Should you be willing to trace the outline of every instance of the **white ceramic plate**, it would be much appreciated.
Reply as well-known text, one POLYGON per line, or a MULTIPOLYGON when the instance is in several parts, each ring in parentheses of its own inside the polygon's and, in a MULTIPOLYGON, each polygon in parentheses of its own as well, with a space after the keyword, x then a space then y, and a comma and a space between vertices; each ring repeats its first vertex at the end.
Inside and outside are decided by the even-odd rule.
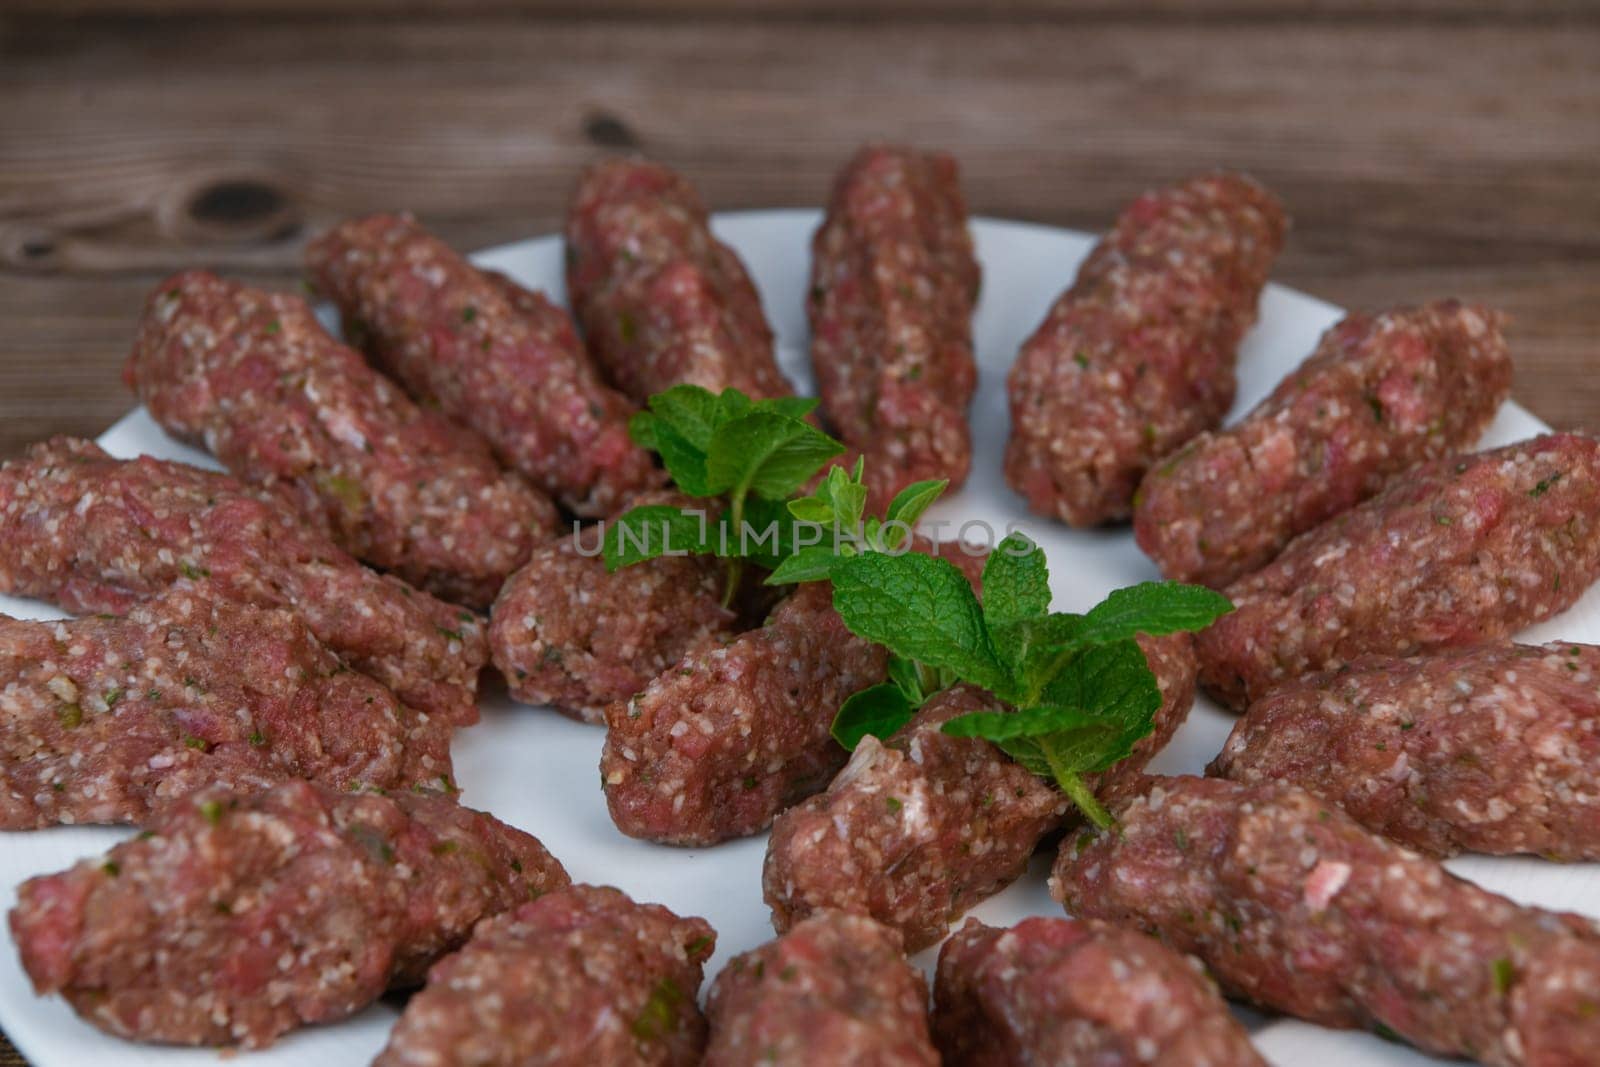
MULTIPOLYGON (((611 826, 596 778, 602 733, 543 709, 515 705, 487 675, 482 724, 458 735, 453 752, 466 801, 540 837, 577 880, 617 885, 637 897, 710 919, 720 936, 708 979, 727 958, 773 936, 759 889, 764 837, 702 850, 670 849, 625 838, 611 826)), ((1025 530, 1047 550, 1057 608, 1080 611, 1118 587, 1158 576, 1125 529, 1082 533, 1030 515, 1001 478, 1001 457, 1008 429, 1003 379, 1020 344, 1071 277, 1093 240, 1088 235, 1022 223, 978 219, 973 225, 985 281, 974 325, 982 384, 972 411, 975 453, 968 486, 930 512, 929 520, 949 522, 941 536, 948 540, 970 518, 1025 530)), ((803 392, 810 389, 803 304, 809 266, 809 239, 820 217, 809 209, 720 215, 714 228, 741 253, 753 274, 778 337, 782 366, 803 392)), ((0 952, 0 1026, 37 1067, 70 1067, 93 1062, 142 1065, 215 1063, 220 1053, 136 1046, 108 1037, 79 1020, 60 999, 35 999, 12 950, 0 952)), ((1319 334, 1340 316, 1339 308, 1273 285, 1262 299, 1260 322, 1242 347, 1237 414, 1244 412, 1310 352, 1319 334)), ((1470 857, 1450 864, 1458 872, 1519 901, 1600 914, 1600 866, 1470 857)), ((1279 1065, 1338 1061, 1344 1066, 1426 1064, 1430 1059, 1372 1036, 1247 1015, 1261 1051, 1279 1065)), ((255 1064, 347 1065, 366 1062, 382 1047, 395 1017, 394 1008, 378 1004, 353 1020, 292 1034, 271 1049, 238 1060, 255 1064)), ((11 907, 17 882, 60 869, 127 836, 125 830, 63 828, 37 832, 0 834, 0 905, 11 907)), ((483 252, 476 260, 564 300, 561 240, 547 236, 483 252)), ((1153 770, 1197 773, 1220 748, 1232 721, 1203 699, 1153 770)), ((206 456, 173 442, 139 409, 122 420, 99 439, 115 455, 149 454, 215 466, 206 456)), ((1026 878, 972 912, 989 923, 1009 925, 1030 914, 1059 915, 1045 888, 1049 857, 1040 856, 1026 878)), ((1600 590, 1592 590, 1572 611, 1526 635, 1537 640, 1564 638, 1600 643, 1600 590)), ((1485 438, 1485 444, 1509 443, 1546 429, 1526 411, 1508 402, 1485 438)), ((56 618, 60 613, 38 603, 0 597, 0 610, 19 617, 56 618)), ((917 959, 931 969, 932 949, 917 959)))

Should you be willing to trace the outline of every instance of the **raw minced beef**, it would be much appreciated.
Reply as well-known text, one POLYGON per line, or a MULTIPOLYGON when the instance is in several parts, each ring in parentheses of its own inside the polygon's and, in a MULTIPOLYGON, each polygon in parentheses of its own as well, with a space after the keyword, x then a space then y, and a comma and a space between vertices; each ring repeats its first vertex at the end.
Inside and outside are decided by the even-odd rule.
POLYGON ((1198 433, 1216 427, 1234 400, 1237 345, 1256 317, 1257 301, 1288 226, 1279 202, 1251 178, 1217 173, 1144 195, 1127 208, 1081 266, 1074 284, 1057 301, 1022 349, 1007 378, 1012 427, 1005 458, 1005 478, 1034 512, 1084 527, 1128 517, 1139 481, 1151 466, 1198 433))
POLYGON ((315 284, 338 305, 352 338, 421 401, 485 437, 503 462, 581 516, 610 514, 635 493, 659 485, 662 479, 649 454, 630 439, 627 424, 634 406, 601 380, 588 358, 565 311, 501 275, 480 271, 405 215, 376 215, 347 222, 312 242, 306 253, 315 284))
POLYGON ((1221 431, 1203 433, 1156 466, 1144 479, 1135 502, 1134 531, 1139 544, 1168 578, 1222 587, 1271 561, 1289 540, 1376 493, 1391 478, 1421 463, 1471 447, 1509 393, 1512 371, 1499 313, 1453 301, 1441 301, 1419 307, 1351 315, 1323 335, 1314 353, 1239 423, 1221 431))
POLYGON ((282 498, 267 490, 253 490, 229 476, 155 458, 115 459, 89 440, 58 438, 32 447, 23 458, 0 465, 0 592, 49 600, 74 613, 119 613, 180 583, 206 580, 210 592, 249 604, 292 609, 320 641, 352 667, 375 677, 411 706, 459 725, 477 721, 476 682, 489 653, 480 617, 363 566, 298 517, 282 498))
POLYGON ((466 941, 477 922, 568 883, 564 869, 534 838, 438 793, 340 793, 295 781, 257 794, 210 788, 166 808, 144 834, 63 872, 24 882, 9 921, 25 969, 38 993, 61 993, 86 1021, 118 1037, 167 1044, 264 1046, 297 1027, 344 1019, 366 1007, 391 986, 417 985, 434 962, 466 941))
POLYGON ((167 278, 149 297, 125 377, 158 424, 181 439, 201 443, 244 482, 281 489, 302 514, 351 554, 445 598, 483 608, 509 574, 526 559, 534 538, 557 527, 559 517, 549 501, 500 468, 480 439, 415 404, 353 351, 329 336, 301 298, 253 289, 198 270, 167 278))
POLYGON ((1502 448, 1430 462, 1395 480, 1374 497, 1294 540, 1271 564, 1227 587, 1236 609, 1199 635, 1201 680, 1206 689, 1236 711, 1300 674, 1341 667, 1362 654, 1407 655, 1500 639, 1571 606, 1600 573, 1600 441, 1576 434, 1551 434, 1502 448))
POLYGON ((1083 831, 1063 843, 1050 885, 1070 914, 1140 927, 1205 963, 1226 994, 1324 1026, 1372 1028, 1397 1035, 1426 1051, 1507 1066, 1590 1063, 1600 1042, 1600 927, 1587 918, 1518 905, 1450 874, 1440 864, 1371 833, 1329 803, 1293 785, 1182 777, 1131 783, 1113 810, 1121 828, 1112 834, 1083 831))

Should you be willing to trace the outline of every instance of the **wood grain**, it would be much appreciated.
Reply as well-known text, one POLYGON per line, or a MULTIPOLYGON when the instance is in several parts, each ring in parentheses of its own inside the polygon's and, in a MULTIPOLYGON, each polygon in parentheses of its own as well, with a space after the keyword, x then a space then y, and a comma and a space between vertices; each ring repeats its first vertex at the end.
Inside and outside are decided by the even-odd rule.
POLYGON ((1396 7, 1377 1, 1020 0, 991 6, 964 0, 894 0, 880 8, 811 0, 608 0, 599 6, 538 0, 462 0, 474 17, 380 17, 378 0, 15 0, 6 7, 119 18, 5 18, 0 33, 0 458, 49 433, 96 434, 131 404, 118 379, 139 301, 165 272, 204 263, 267 284, 293 285, 305 238, 343 215, 406 206, 463 249, 554 230, 578 168, 601 152, 640 149, 684 170, 716 209, 820 204, 834 170, 862 139, 892 138, 951 148, 961 159, 973 211, 1097 230, 1138 190, 1213 166, 1250 170, 1285 197, 1296 224, 1276 279, 1341 304, 1366 308, 1456 294, 1510 310, 1519 399, 1558 427, 1596 426, 1600 412, 1600 11, 1593 3, 1432 0, 1396 7), (230 19, 215 12, 265 12, 272 17, 230 19))

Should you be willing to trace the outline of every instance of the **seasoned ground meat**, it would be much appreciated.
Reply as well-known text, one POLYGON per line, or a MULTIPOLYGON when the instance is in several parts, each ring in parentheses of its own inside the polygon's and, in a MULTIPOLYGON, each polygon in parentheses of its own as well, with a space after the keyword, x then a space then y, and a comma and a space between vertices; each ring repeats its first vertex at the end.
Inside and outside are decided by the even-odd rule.
POLYGON ((805 921, 785 935, 731 960, 713 983, 707 1009, 711 1024, 711 1039, 705 1060, 706 1067, 746 1067, 757 1063, 791 1067, 825 1064, 835 1067, 935 1067, 940 1061, 928 1034, 927 989, 922 976, 904 959, 897 933, 865 917, 826 911, 805 921))
POLYGON ((660 905, 638 905, 616 889, 572 885, 482 922, 466 945, 430 971, 426 988, 412 997, 375 1067, 518 1067, 529 1064, 618 1067, 694 1067, 705 1049, 707 1027, 696 1001, 704 962, 712 953, 716 934, 702 918, 681 918, 660 905))
POLYGON ((1251 179, 1219 173, 1136 199, 1084 261, 1076 278, 1023 347, 1007 379, 1013 428, 1005 459, 1005 478, 1034 512, 1085 527, 1127 517, 1141 477, 1157 461, 1200 432, 1215 427, 1233 402, 1237 345, 1255 319, 1257 301, 1288 226, 1279 202, 1251 179))
MULTIPOLYGON (((1054 786, 1024 769, 987 740, 944 735, 941 724, 964 713, 1000 707, 991 695, 967 685, 934 696, 912 721, 885 744, 870 735, 858 745, 851 760, 826 791, 783 813, 773 825, 763 875, 765 897, 780 932, 819 909, 839 909, 868 915, 897 929, 912 952, 940 941, 955 918, 1020 877, 1040 840, 1060 825, 1070 805, 1054 786)), ((1196 666, 1188 634, 1139 639, 1165 697, 1153 732, 1137 744, 1131 756, 1091 783, 1100 792, 1139 772, 1185 720, 1195 695, 1196 666)))
POLYGON ((61 873, 24 882, 10 920, 24 966, 38 993, 61 993, 86 1020, 117 1037, 170 1044, 263 1046, 299 1026, 338 1020, 361 1010, 390 986, 418 983, 430 964, 465 941, 478 921, 568 883, 564 870, 534 838, 438 793, 343 794, 295 781, 254 795, 213 787, 168 807, 146 833, 61 873))
POLYGON ((1340 671, 1309 676, 1284 685, 1252 705, 1209 770, 1248 785, 1279 779, 1297 784, 1337 804, 1366 827, 1415 849, 1441 856, 1458 852, 1537 853, 1564 860, 1600 859, 1600 647, 1557 642, 1541 647, 1507 644, 1483 645, 1412 658, 1364 657, 1340 671))
POLYGON ((865 455, 872 510, 879 513, 902 487, 923 479, 947 479, 957 488, 967 476, 972 451, 966 413, 978 381, 970 325, 982 275, 974 253, 955 160, 949 155, 888 146, 867 146, 857 153, 838 178, 827 216, 814 237, 810 296, 811 356, 826 421, 847 445, 865 455))
POLYGON ((1199 963, 1134 930, 1101 922, 1030 917, 1009 930, 989 927, 974 919, 943 944, 934 991, 933 1033, 945 1067, 1014 1067, 1082 1064, 1097 1067, 1266 1067, 1199 963))
MULTIPOLYGON (((660 557, 608 573, 599 554, 585 554, 598 547, 600 532, 591 530, 578 534, 562 535, 536 546, 529 563, 509 579, 494 606, 489 634, 494 661, 516 699, 531 704, 546 704, 587 722, 602 723, 607 705, 634 697, 654 678, 689 655, 708 651, 731 637, 739 627, 739 613, 723 606, 725 562, 709 556, 660 557)), ((642 496, 637 503, 704 506, 672 493, 642 496)))
POLYGON ((1237 609, 1204 632, 1198 640, 1203 685, 1227 705, 1240 710, 1275 687, 1306 673, 1341 667, 1362 654, 1407 655, 1498 639, 1571 606, 1600 573, 1600 442, 1575 434, 1554 434, 1494 450, 1434 461, 1396 479, 1375 497, 1294 540, 1273 563, 1227 588, 1237 609))
POLYGON ((501 459, 580 516, 608 515, 636 491, 659 484, 660 476, 650 455, 631 441, 626 427, 634 406, 600 380, 564 311, 502 276, 480 271, 405 215, 376 215, 347 222, 313 242, 307 249, 308 266, 318 288, 338 305, 351 337, 416 397, 485 437, 501 459))
POLYGON ((830 735, 830 726, 839 707, 850 694, 885 680, 888 655, 882 647, 852 635, 832 606, 832 586, 825 582, 806 583, 775 608, 765 625, 712 649, 691 654, 654 680, 641 694, 606 709, 608 731, 601 762, 601 776, 613 822, 627 835, 676 845, 705 845, 760 832, 784 809, 824 787, 847 756, 830 735))
POLYGON ((793 389, 775 365, 772 336, 756 290, 737 254, 711 234, 705 209, 698 196, 683 178, 662 165, 635 159, 608 159, 590 167, 579 182, 566 221, 567 289, 591 351, 613 383, 639 403, 676 384, 696 384, 717 393, 732 386, 755 398, 789 395, 793 389))
POLYGON ((151 457, 119 461, 84 439, 58 438, 31 448, 24 458, 0 465, 0 592, 49 600, 75 613, 119 612, 180 582, 206 579, 217 594, 257 606, 293 608, 317 638, 349 665, 383 682, 407 704, 460 725, 477 721, 477 677, 488 656, 483 626, 476 615, 360 565, 268 491, 252 491, 230 477, 151 457))
POLYGON ((201 787, 218 783, 249 790, 301 777, 337 790, 405 788, 413 784, 452 789, 448 726, 406 708, 382 685, 345 667, 288 611, 250 607, 213 595, 204 588, 182 588, 136 606, 127 617, 107 616, 37 623, 0 617, 0 829, 14 830, 73 823, 144 823, 160 807, 201 787))
POLYGON ((1395 474, 1473 445, 1510 391, 1512 371, 1498 313, 1451 300, 1418 307, 1351 315, 1323 335, 1314 353, 1238 424, 1223 431, 1203 433, 1146 475, 1135 502, 1134 531, 1140 546, 1168 578, 1221 587, 1271 561, 1291 539, 1374 494, 1395 474))
POLYGON ((1121 833, 1082 832, 1064 842, 1051 887, 1071 914, 1138 925, 1205 962, 1226 993, 1324 1026, 1383 1028, 1427 1051, 1505 1065, 1565 1065, 1591 1062, 1600 1040, 1600 927, 1583 917, 1523 907, 1453 876, 1437 863, 1370 833, 1326 801, 1283 782, 1246 786, 1224 780, 1185 778, 1148 780, 1143 791, 1115 807, 1121 833))
POLYGON ((202 270, 167 278, 149 297, 125 376, 157 422, 177 437, 202 444, 244 482, 282 489, 304 515, 348 552, 447 599, 485 608, 511 572, 525 560, 537 535, 554 531, 560 519, 551 502, 499 468, 480 439, 419 408, 356 353, 329 336, 302 299, 230 283, 202 270))

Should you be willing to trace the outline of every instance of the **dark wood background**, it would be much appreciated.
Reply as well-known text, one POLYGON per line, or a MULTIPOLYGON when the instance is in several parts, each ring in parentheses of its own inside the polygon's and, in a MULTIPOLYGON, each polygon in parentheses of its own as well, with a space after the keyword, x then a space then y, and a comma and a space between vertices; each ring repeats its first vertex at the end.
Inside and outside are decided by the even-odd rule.
POLYGON ((51 433, 96 434, 131 405, 117 377, 140 300, 163 273, 199 264, 275 284, 292 284, 305 237, 348 213, 406 206, 463 249, 554 230, 578 167, 601 152, 638 148, 688 172, 714 208, 820 204, 834 169, 862 139, 897 138, 956 151, 974 211, 1098 230, 1141 188, 1217 165, 1252 171, 1286 198, 1296 224, 1277 279, 1344 305, 1370 307, 1455 294, 1511 311, 1520 400, 1558 427, 1600 426, 1600 4, 1551 0, 1324 0, 1012 0, 892 0, 884 5, 802 0, 606 0, 601 3, 475 0, 396 4, 367 0, 10 0, 0 12, 0 459, 51 433))

